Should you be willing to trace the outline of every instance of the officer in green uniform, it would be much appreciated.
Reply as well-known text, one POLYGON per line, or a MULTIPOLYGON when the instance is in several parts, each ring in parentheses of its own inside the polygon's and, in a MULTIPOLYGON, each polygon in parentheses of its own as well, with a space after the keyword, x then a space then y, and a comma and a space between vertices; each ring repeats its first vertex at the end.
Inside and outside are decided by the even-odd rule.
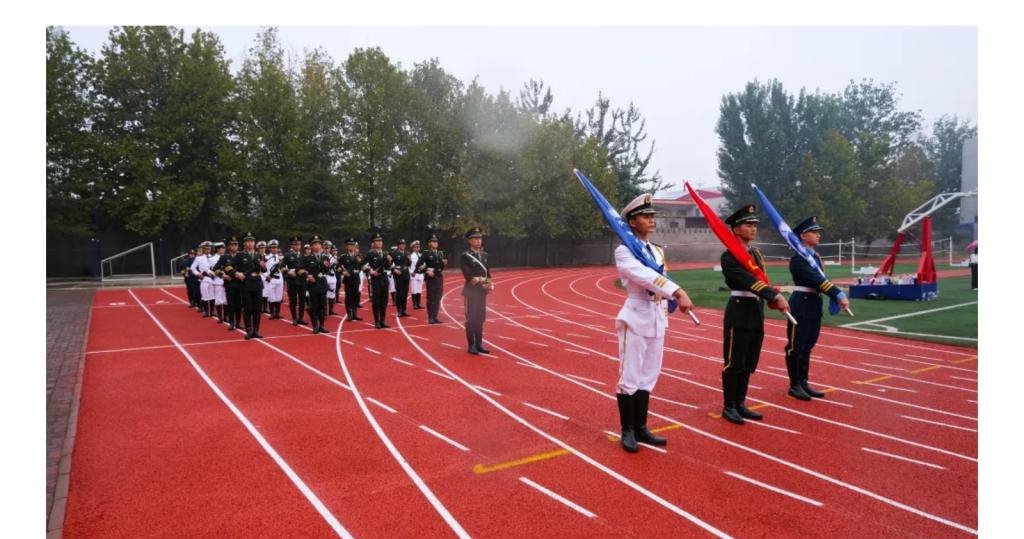
POLYGON ((240 283, 242 303, 244 314, 246 333, 245 339, 262 338, 258 331, 261 319, 260 305, 261 306, 263 282, 260 274, 265 270, 265 261, 255 250, 255 235, 251 232, 247 232, 244 237, 244 249, 233 257, 233 264, 235 271, 234 280, 240 283))
POLYGON ((311 253, 302 257, 300 266, 304 273, 309 295, 309 307, 313 334, 328 332, 324 326, 326 315, 326 298, 327 288, 326 275, 330 265, 330 257, 322 252, 322 240, 318 235, 314 235, 310 240, 311 253))
POLYGON ((300 267, 302 255, 301 251, 302 243, 301 236, 293 235, 290 239, 290 251, 283 256, 283 270, 286 276, 286 282, 290 313, 293 325, 304 325, 308 324, 302 319, 305 311, 306 295, 306 279, 300 267))
POLYGON ((378 233, 372 239, 371 248, 364 258, 362 269, 368 277, 370 282, 370 293, 374 314, 375 328, 380 329, 391 327, 386 322, 386 311, 388 299, 389 284, 387 276, 392 267, 392 257, 383 251, 383 237, 378 233))
POLYGON ((428 249, 422 252, 416 271, 424 275, 427 294, 428 324, 438 324, 443 323, 437 318, 443 293, 443 271, 448 262, 444 252, 438 249, 438 239, 437 235, 431 235, 428 241, 428 249))
POLYGON ((398 317, 405 317, 409 316, 406 311, 410 281, 410 273, 411 261, 409 255, 406 251, 406 241, 400 238, 395 249, 392 253, 393 266, 391 270, 395 285, 395 292, 394 301, 396 308, 398 317))
POLYGON ((363 319, 357 313, 360 297, 359 287, 360 283, 360 268, 362 264, 362 257, 356 252, 358 245, 356 238, 347 238, 346 243, 346 252, 339 257, 337 266, 340 273, 342 284, 344 288, 346 313, 346 321, 359 321, 363 319))
POLYGON ((227 309, 228 331, 232 331, 242 326, 242 293, 243 285, 242 281, 236 278, 236 268, 234 260, 238 253, 239 241, 237 235, 232 235, 226 240, 227 246, 227 253, 223 256, 224 284, 227 302, 227 309))
POLYGON ((489 354, 490 350, 485 348, 483 342, 483 327, 486 317, 486 297, 493 288, 493 284, 489 270, 486 252, 482 248, 482 230, 478 227, 472 227, 465 235, 470 248, 461 254, 460 265, 465 281, 462 293, 465 301, 466 322, 465 326, 468 345, 468 354, 489 354))
MULTIPOLYGON (((844 293, 823 275, 798 253, 791 257, 789 267, 794 286, 794 290, 789 300, 791 313, 798 322, 795 326, 791 321, 787 321, 787 345, 785 349, 786 364, 790 380, 789 395, 801 400, 809 400, 812 398, 823 398, 825 394, 812 388, 808 382, 811 351, 818 339, 821 327, 823 304, 821 294, 825 294, 837 300, 841 309, 849 307, 849 301, 844 293)), ((818 224, 816 216, 812 216, 797 225, 792 231, 800 237, 803 246, 813 253, 820 269, 825 267, 815 249, 820 242, 822 227, 818 224)))
MULTIPOLYGON (((764 301, 770 302, 778 310, 788 310, 788 304, 784 296, 746 270, 730 251, 726 250, 721 256, 721 267, 726 284, 731 291, 725 310, 723 329, 724 334, 723 353, 725 363, 722 375, 724 406, 722 416, 735 424, 743 424, 745 419, 761 420, 762 415, 747 408, 745 402, 750 376, 756 370, 764 336, 764 301)), ((748 251, 755 263, 764 271, 765 265, 763 256, 757 248, 750 247, 749 243, 756 238, 758 221, 755 204, 748 204, 729 216, 725 221, 732 229, 733 234, 748 251)))

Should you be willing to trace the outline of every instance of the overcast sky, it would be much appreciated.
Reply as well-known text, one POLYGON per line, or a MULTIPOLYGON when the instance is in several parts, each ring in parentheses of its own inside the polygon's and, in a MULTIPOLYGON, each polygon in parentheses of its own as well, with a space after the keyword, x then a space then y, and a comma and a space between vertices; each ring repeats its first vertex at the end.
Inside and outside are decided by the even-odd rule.
MULTIPOLYGON (((976 124, 978 95, 977 30, 973 27, 546 27, 280 27, 280 37, 286 48, 298 55, 306 48, 324 47, 340 64, 355 47, 380 46, 391 59, 405 67, 436 56, 443 68, 467 83, 475 77, 492 93, 504 87, 515 94, 529 78, 541 79, 553 89, 555 111, 581 111, 591 106, 600 90, 616 107, 634 102, 647 120, 647 129, 657 146, 651 166, 680 188, 684 179, 710 188, 720 184, 715 154, 719 143, 714 130, 723 94, 740 91, 747 81, 777 78, 794 95, 801 87, 831 92, 842 90, 851 79, 871 78, 878 82, 896 82, 902 95, 901 109, 922 111, 926 126, 944 114, 955 114, 976 124)), ((255 27, 208 27, 222 38, 232 69, 237 70, 259 29, 255 27)), ((97 54, 106 40, 109 27, 64 26, 78 45, 97 54)))

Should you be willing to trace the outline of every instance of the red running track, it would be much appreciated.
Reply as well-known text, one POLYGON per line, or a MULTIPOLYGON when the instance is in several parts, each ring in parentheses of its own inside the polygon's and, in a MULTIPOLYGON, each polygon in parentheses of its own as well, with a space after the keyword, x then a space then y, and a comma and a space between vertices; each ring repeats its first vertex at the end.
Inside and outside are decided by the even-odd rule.
POLYGON ((499 272, 484 332, 493 356, 466 355, 460 289, 449 280, 440 325, 427 325, 422 309, 399 321, 389 307, 389 331, 331 316, 324 336, 281 320, 262 322, 263 341, 250 341, 183 306, 183 288, 100 291, 95 295, 64 533, 74 537, 203 536, 475 536, 479 537, 718 536, 959 537, 977 534, 977 358, 974 350, 825 328, 815 354, 811 380, 828 391, 827 399, 801 402, 785 396, 784 326, 770 320, 759 369, 748 397, 767 416, 762 424, 732 425, 720 419, 721 311, 701 308, 702 327, 674 316, 666 342, 665 369, 653 394, 651 425, 670 440, 666 450, 625 454, 614 438, 618 420, 613 391, 618 369, 613 319, 622 299, 613 267, 499 272))

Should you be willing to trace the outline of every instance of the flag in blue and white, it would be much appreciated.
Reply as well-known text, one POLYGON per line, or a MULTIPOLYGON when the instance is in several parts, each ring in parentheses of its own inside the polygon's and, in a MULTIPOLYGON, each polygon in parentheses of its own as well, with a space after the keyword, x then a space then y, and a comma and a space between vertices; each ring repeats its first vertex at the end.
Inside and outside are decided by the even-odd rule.
MULTIPOLYGON (((591 195, 596 205, 601 212, 609 226, 616 234, 633 255, 636 258, 649 268, 668 278, 663 264, 658 264, 651 253, 647 250, 639 239, 635 236, 630 227, 600 192, 584 174, 575 168, 573 172, 591 195)), ((668 312, 674 312, 678 305, 677 301, 671 298, 668 302, 668 312)))
MULTIPOLYGON (((828 279, 814 255, 813 251, 804 246, 797 235, 793 231, 763 193, 757 186, 752 184, 753 189, 758 197, 762 207, 772 221, 779 234, 794 251, 807 261, 810 266, 818 271, 822 278, 828 279)), ((835 315, 840 312, 840 307, 836 298, 830 297, 829 306, 829 310, 830 314, 835 315)), ((838 297, 845 298, 845 294, 841 290, 838 297)))

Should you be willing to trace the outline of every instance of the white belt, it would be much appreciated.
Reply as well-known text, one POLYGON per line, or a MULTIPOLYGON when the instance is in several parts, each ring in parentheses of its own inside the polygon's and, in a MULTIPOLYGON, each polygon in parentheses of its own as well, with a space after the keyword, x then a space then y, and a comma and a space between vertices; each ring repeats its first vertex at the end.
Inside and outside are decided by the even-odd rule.
POLYGON ((813 293, 817 294, 819 291, 816 289, 808 287, 800 286, 794 286, 792 290, 797 291, 809 293, 813 293))
POLYGON ((647 295, 642 295, 644 296, 630 294, 626 297, 629 299, 640 300, 654 302, 659 302, 662 298, 658 295, 651 296, 647 295))
POLYGON ((758 296, 752 292, 748 291, 736 290, 732 290, 730 293, 731 296, 738 297, 744 297, 757 298, 758 296))

